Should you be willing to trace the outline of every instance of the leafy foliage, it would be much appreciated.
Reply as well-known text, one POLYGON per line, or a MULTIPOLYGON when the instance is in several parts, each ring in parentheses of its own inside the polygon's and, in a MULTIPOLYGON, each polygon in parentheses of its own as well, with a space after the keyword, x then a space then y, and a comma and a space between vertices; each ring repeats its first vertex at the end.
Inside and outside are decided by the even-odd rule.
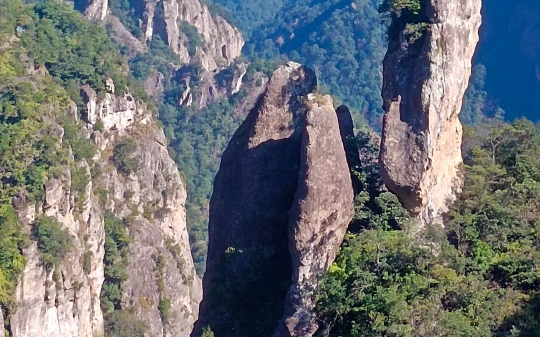
MULTIPOLYGON (((69 105, 69 97, 63 89, 48 76, 34 77, 26 75, 25 65, 22 60, 27 59, 25 51, 15 43, 11 48, 0 50, 0 252, 0 304, 5 311, 4 317, 8 317, 13 304, 12 296, 18 276, 24 267, 25 259, 21 250, 28 245, 29 239, 23 231, 12 205, 13 197, 27 202, 42 201, 44 195, 43 186, 46 181, 60 174, 62 166, 68 163, 66 143, 64 148, 58 142, 58 128, 59 118, 65 114, 69 105)), ((40 218, 36 224, 34 234, 39 240, 39 246, 49 267, 57 263, 69 249, 70 236, 49 218, 40 218)), ((0 41, 6 41, 16 32, 16 28, 29 24, 32 20, 32 11, 22 5, 19 1, 10 0, 0 3, 0 41)))
MULTIPOLYGON (((501 336, 536 336, 540 331, 537 308, 540 282, 536 268, 539 258, 537 241, 540 183, 540 129, 530 122, 521 119, 510 125, 496 119, 469 130, 464 145, 465 160, 463 192, 452 208, 447 232, 443 233, 439 228, 430 228, 420 235, 412 236, 407 231, 408 222, 403 210, 390 199, 380 200, 378 210, 364 198, 359 200, 356 230, 348 235, 337 260, 323 280, 317 297, 321 324, 320 336, 501 336), (386 213, 385 218, 396 219, 393 223, 379 218, 386 213)), ((381 196, 371 190, 369 199, 375 200, 381 196)))
POLYGON ((260 26, 272 20, 282 6, 287 0, 248 1, 226 0, 213 0, 213 2, 222 6, 232 14, 221 15, 223 13, 218 13, 231 23, 237 25, 242 31, 245 38, 249 38, 260 26), (233 17, 233 21, 229 21, 229 17, 233 17))
POLYGON ((128 137, 123 140, 116 145, 114 149, 112 158, 111 158, 113 162, 121 172, 128 174, 136 168, 138 164, 138 159, 134 155, 137 148, 137 145, 133 138, 128 137))
POLYGON ((181 31, 186 35, 187 39, 186 43, 188 48, 188 52, 191 57, 194 57, 196 53, 197 47, 202 45, 203 41, 198 32, 197 28, 191 25, 186 21, 180 21, 180 27, 181 31))
POLYGON ((421 0, 384 0, 379 9, 383 12, 389 12, 390 14, 398 16, 405 15, 408 13, 418 15, 421 9, 421 0))
POLYGON ((145 324, 136 318, 134 314, 126 310, 118 310, 120 311, 115 311, 106 316, 105 329, 105 335, 108 337, 144 337, 146 332, 147 332, 148 328, 145 324))
POLYGON ((59 264, 63 258, 69 251, 72 247, 72 238, 67 229, 61 227, 61 225, 55 220, 46 216, 39 216, 34 226, 33 234, 38 243, 38 246, 43 255, 43 259, 47 267, 51 268, 59 264))
POLYGON ((504 112, 497 104, 488 98, 488 95, 484 88, 487 72, 486 67, 481 64, 479 64, 473 67, 471 76, 469 86, 464 96, 462 110, 460 114, 460 119, 462 123, 469 125, 478 124, 484 121, 485 117, 503 116, 504 112))
POLYGON ((311 1, 302 0, 300 1, 288 1, 276 15, 274 19, 259 28, 248 43, 245 50, 248 57, 271 59, 277 57, 283 57, 309 66, 316 70, 322 86, 338 99, 338 103, 344 103, 353 109, 356 124, 359 125, 368 121, 377 128, 380 127, 380 119, 382 102, 380 96, 382 80, 382 71, 381 67, 385 49, 384 43, 385 29, 378 11, 380 0, 358 1, 322 0, 311 1))
POLYGON ((105 313, 111 313, 121 309, 120 301, 122 296, 121 287, 121 283, 127 279, 127 274, 126 270, 128 263, 128 256, 129 252, 128 248, 130 239, 123 222, 115 217, 112 213, 106 213, 104 218, 105 224, 105 231, 106 235, 105 240, 105 281, 103 285, 101 296, 101 306, 105 313))
POLYGON ((28 246, 29 239, 23 231, 20 225, 14 209, 10 206, 3 204, 0 214, 0 303, 4 310, 11 307, 14 303, 12 301, 12 294, 15 289, 15 283, 19 274, 23 271, 26 260, 22 253, 22 249, 28 246))
POLYGON ((171 314, 171 310, 172 304, 170 298, 167 297, 165 293, 165 273, 166 261, 164 255, 158 254, 155 258, 155 263, 156 263, 154 271, 156 272, 157 283, 160 299, 158 306, 162 321, 165 323, 169 320, 171 314))
POLYGON ((219 154, 223 152, 234 132, 240 123, 241 116, 235 116, 232 112, 234 108, 234 100, 241 96, 237 95, 229 100, 214 104, 198 111, 193 108, 173 108, 172 104, 166 103, 161 110, 160 119, 163 123, 173 151, 173 157, 186 178, 188 193, 187 213, 188 217, 188 225, 193 256, 197 267, 197 272, 201 275, 204 269, 206 254, 208 204, 211 196, 213 180, 219 168, 220 158, 219 154))
POLYGON ((201 337, 214 337, 214 335, 211 329, 208 326, 203 329, 201 337))

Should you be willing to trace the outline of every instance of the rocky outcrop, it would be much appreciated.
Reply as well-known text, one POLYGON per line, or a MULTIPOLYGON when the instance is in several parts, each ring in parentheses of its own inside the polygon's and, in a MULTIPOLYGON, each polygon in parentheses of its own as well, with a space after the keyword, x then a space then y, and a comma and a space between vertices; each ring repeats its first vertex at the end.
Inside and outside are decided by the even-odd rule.
POLYGON ((277 69, 267 84, 266 90, 235 134, 223 156, 220 169, 216 177, 213 194, 210 205, 209 246, 204 286, 205 295, 201 306, 200 317, 193 335, 199 335, 203 327, 209 325, 216 336, 238 336, 271 335, 280 318, 293 330, 311 322, 312 301, 298 298, 309 294, 317 284, 318 278, 334 259, 352 212, 352 189, 335 111, 329 98, 322 98, 315 94, 317 84, 314 71, 293 62, 277 69))
POLYGON ((91 0, 89 1, 75 1, 76 9, 78 4, 82 2, 87 6, 78 8, 83 11, 84 11, 84 16, 91 20, 101 21, 105 20, 108 14, 109 10, 109 0, 91 0))
POLYGON ((82 114, 83 121, 90 124, 95 125, 100 122, 105 130, 124 130, 132 125, 136 121, 143 124, 149 124, 151 116, 147 111, 139 109, 134 97, 130 93, 125 93, 121 96, 114 95, 114 84, 110 89, 103 99, 99 99, 95 91, 86 85, 81 88, 81 96, 86 103, 87 107, 82 114))
MULTIPOLYGON (((155 25, 160 25, 156 20, 164 20, 162 24, 165 28, 166 40, 171 48, 187 63, 193 56, 202 62, 203 69, 211 71, 216 69, 220 65, 230 65, 232 61, 240 56, 244 43, 242 36, 238 29, 232 26, 220 16, 211 14, 207 5, 203 4, 198 0, 172 0, 168 1, 163 1, 164 18, 160 18, 147 16, 148 20, 146 26, 155 25), (196 55, 189 55, 189 50, 185 43, 188 38, 181 23, 195 27, 201 39, 206 47, 204 51, 203 46, 197 46, 196 55)), ((147 35, 147 39, 152 37, 147 35)))
POLYGON ((133 58, 139 54, 146 52, 143 43, 132 34, 122 23, 116 16, 112 15, 106 15, 103 20, 110 27, 109 32, 111 32, 111 36, 118 45, 125 48, 126 51, 124 55, 129 58, 133 58))
MULTIPOLYGON (((27 259, 25 268, 19 280, 14 297, 17 309, 10 317, 10 331, 12 337, 64 337, 97 336, 103 333, 103 314, 100 307, 100 295, 104 277, 104 267, 103 263, 105 234, 101 212, 96 198, 91 192, 93 183, 89 182, 85 189, 87 197, 81 209, 75 206, 77 193, 71 187, 71 170, 65 169, 60 179, 54 179, 45 184, 45 201, 36 211, 36 206, 20 200, 14 203, 20 218, 29 233, 37 214, 44 214, 57 220, 72 236, 72 247, 60 265, 52 269, 46 268, 36 242, 32 243, 23 253, 27 259)), ((84 161, 79 164, 83 170, 88 170, 88 165, 84 161)))
POLYGON ((138 141, 138 147, 134 155, 138 159, 139 167, 126 178, 123 174, 115 170, 104 170, 101 183, 109 188, 106 207, 125 218, 131 216, 130 235, 132 241, 129 248, 129 263, 127 269, 128 278, 122 285, 122 307, 131 311, 148 326, 151 336, 188 336, 197 317, 199 303, 202 297, 201 281, 196 275, 190 251, 186 220, 185 202, 187 197, 185 186, 181 179, 175 163, 169 156, 166 146, 167 142, 163 130, 145 125, 128 130, 130 137, 139 133, 145 136, 138 141), (171 301, 171 309, 166 320, 160 315, 159 304, 164 297, 171 301), (160 276, 157 271, 158 256, 164 257, 165 265, 160 276), (161 287, 159 277, 163 277, 163 284, 161 287))
MULTIPOLYGON (((156 33, 164 40, 179 57, 183 64, 194 63, 200 64, 203 70, 211 71, 231 65, 240 55, 244 45, 244 41, 240 31, 218 15, 212 14, 207 5, 198 0, 139 0, 131 2, 140 27, 144 35, 143 42, 151 40, 156 33), (196 44, 195 50, 190 45, 196 44)), ((90 0, 83 8, 79 8, 89 19, 105 21, 112 26, 114 34, 119 42, 128 46, 136 52, 140 51, 140 47, 134 40, 135 39, 112 14, 108 4, 108 0, 90 0)))
POLYGON ((461 183, 458 173, 458 168, 462 161, 461 150, 462 127, 458 119, 463 97, 471 72, 471 61, 478 39, 478 32, 481 21, 481 0, 429 0, 423 2, 419 16, 421 23, 407 23, 408 16, 395 18, 389 39, 390 43, 384 62, 384 80, 382 93, 385 113, 381 145, 380 162, 381 175, 388 189, 396 194, 407 209, 418 218, 421 225, 432 223, 442 223, 442 217, 460 189, 461 183))
POLYGON ((311 107, 306 113, 302 134, 300 165, 297 189, 289 220, 289 247, 292 258, 293 273, 292 282, 286 301, 285 316, 273 336, 278 337, 302 337, 311 336, 317 331, 318 326, 313 310, 315 306, 314 295, 321 273, 327 270, 336 257, 353 213, 353 192, 349 169, 342 143, 338 121, 330 96, 315 97, 310 103, 311 107))
POLYGON ((196 275, 190 251, 185 212, 186 190, 174 161, 169 157, 165 136, 153 119, 151 111, 129 94, 114 95, 114 83, 104 78, 109 93, 100 99, 90 87, 84 87, 81 92, 86 107, 83 116, 87 126, 79 131, 97 147, 92 161, 76 161, 66 167, 59 178, 48 181, 44 186, 45 202, 37 205, 30 203, 22 196, 14 197, 13 204, 26 230, 30 231, 37 216, 43 214, 56 220, 73 238, 71 249, 58 266, 49 269, 45 267, 37 243, 33 242, 24 252, 27 262, 15 292, 16 309, 11 315, 9 328, 12 337, 91 337, 104 336, 104 314, 101 307, 101 295, 105 277, 105 220, 106 212, 123 221, 130 237, 128 262, 125 271, 128 277, 121 285, 121 309, 128 310, 148 327, 148 337, 188 336, 196 319, 202 294, 201 282, 196 275), (117 167, 110 159, 116 145, 127 138, 132 139, 137 146, 132 158, 137 158, 138 165, 128 172, 117 167), (80 175, 82 171, 89 180, 82 190, 76 190, 73 184, 75 174, 80 175), (169 299, 171 304, 166 319, 159 309, 160 302, 165 298, 169 299), (164 264, 157 273, 159 259, 164 264))
POLYGON ((145 91, 153 100, 157 105, 161 98, 164 91, 164 75, 157 71, 150 74, 147 78, 144 83, 144 87, 145 91))

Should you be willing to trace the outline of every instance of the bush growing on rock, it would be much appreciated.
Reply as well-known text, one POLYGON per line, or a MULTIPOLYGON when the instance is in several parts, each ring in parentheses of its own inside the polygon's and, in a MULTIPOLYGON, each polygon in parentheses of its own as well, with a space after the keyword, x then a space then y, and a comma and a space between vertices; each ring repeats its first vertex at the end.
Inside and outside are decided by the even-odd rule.
POLYGON ((72 238, 67 230, 61 227, 61 225, 55 220, 49 217, 43 215, 38 218, 33 229, 33 234, 38 243, 38 247, 42 253, 44 262, 47 268, 51 268, 59 264, 72 247, 72 238))
POLYGON ((135 317, 133 314, 126 310, 122 310, 113 312, 106 317, 105 336, 110 337, 144 337, 145 333, 148 329, 146 325, 135 317))
POLYGON ((120 171, 124 173, 128 174, 134 170, 138 164, 138 160, 133 156, 137 148, 136 142, 131 138, 126 138, 115 146, 112 158, 112 160, 120 171))

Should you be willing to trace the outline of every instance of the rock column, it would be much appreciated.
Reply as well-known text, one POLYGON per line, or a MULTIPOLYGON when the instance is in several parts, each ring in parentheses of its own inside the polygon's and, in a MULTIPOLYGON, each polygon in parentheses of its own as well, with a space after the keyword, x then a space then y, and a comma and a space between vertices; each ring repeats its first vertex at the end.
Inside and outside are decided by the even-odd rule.
POLYGON ((471 72, 471 62, 479 37, 478 32, 481 22, 481 0, 422 0, 422 9, 412 22, 403 16, 395 19, 389 36, 390 44, 384 61, 383 84, 383 105, 385 112, 379 162, 383 180, 389 190, 395 193, 407 209, 418 218, 421 227, 431 223, 443 225, 443 216, 461 188, 461 181, 458 170, 462 161, 461 152, 462 128, 458 117, 471 72))

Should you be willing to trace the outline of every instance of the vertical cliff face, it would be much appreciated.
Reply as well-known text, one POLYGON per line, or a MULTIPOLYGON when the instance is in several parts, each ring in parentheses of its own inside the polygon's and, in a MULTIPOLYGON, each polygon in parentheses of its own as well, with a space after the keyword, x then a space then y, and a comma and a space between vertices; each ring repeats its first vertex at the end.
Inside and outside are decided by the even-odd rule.
POLYGON ((329 97, 322 98, 315 94, 317 82, 313 71, 295 63, 290 63, 276 70, 259 100, 235 134, 223 156, 220 169, 216 178, 210 206, 209 247, 206 273, 203 281, 205 294, 194 335, 198 335, 208 325, 217 336, 242 336, 271 335, 276 330, 275 336, 296 335, 303 329, 312 333, 312 306, 309 295, 316 285, 320 275, 333 260, 341 242, 352 213, 352 188, 336 115, 329 97))
MULTIPOLYGON (((182 63, 187 64, 191 62, 199 63, 204 70, 213 71, 221 67, 231 65, 235 59, 241 55, 241 51, 244 45, 244 41, 240 31, 218 15, 212 14, 207 5, 197 0, 138 0, 129 2, 135 8, 134 13, 139 22, 139 27, 143 33, 143 42, 149 41, 157 34, 164 40, 179 57, 182 63), (198 44, 195 49, 190 48, 190 44, 198 44), (193 28, 199 37, 193 36, 193 28)), ((114 31, 121 35, 119 41, 127 43, 132 39, 116 18, 111 13, 108 0, 91 0, 87 3, 83 4, 81 9, 89 19, 103 21, 113 24, 114 31)), ((135 41, 135 49, 140 49, 135 41)))
MULTIPOLYGON (((106 218, 111 216, 124 223, 129 238, 128 257, 125 267, 125 278, 118 287, 121 291, 116 310, 128 310, 147 327, 148 336, 188 336, 197 317, 198 305, 202 296, 201 282, 196 275, 190 252, 185 211, 186 190, 175 164, 168 154, 164 133, 157 126, 150 111, 130 94, 114 93, 114 82, 106 80, 108 91, 102 99, 89 87, 83 87, 81 94, 86 106, 82 115, 86 127, 79 130, 88 142, 95 143, 96 151, 92 160, 76 160, 72 157, 73 164, 65 167, 60 176, 47 182, 44 187, 45 195, 43 204, 27 202, 22 194, 14 198, 13 204, 26 230, 31 232, 37 218, 44 215, 56 220, 62 228, 67 229, 72 239, 70 250, 57 266, 46 267, 37 242, 33 241, 24 252, 27 262, 16 289, 15 296, 16 310, 11 314, 9 327, 12 337, 58 337, 103 336, 107 313, 103 311, 103 298, 108 277, 106 251, 111 245, 111 238, 106 235, 106 218), (129 158, 136 158, 137 164, 128 170, 113 159, 118 144, 130 139, 134 147, 129 158), (80 183, 81 169, 87 180, 81 192, 74 189, 76 175, 80 183), (165 299, 170 304, 166 316, 160 307, 165 299)), ((72 105, 71 116, 78 117, 77 107, 72 105)), ((61 142, 65 131, 58 125, 61 142)))
POLYGON ((388 188, 398 196, 406 208, 419 219, 422 225, 430 223, 442 223, 442 217, 460 189, 461 181, 458 174, 458 168, 462 161, 461 150, 462 127, 458 119, 464 92, 467 87, 471 71, 471 61, 478 39, 478 32, 481 21, 481 0, 429 0, 423 1, 419 16, 421 23, 410 23, 405 16, 395 19, 390 32, 390 44, 384 62, 384 80, 382 93, 385 112, 380 157, 381 176, 388 188))

